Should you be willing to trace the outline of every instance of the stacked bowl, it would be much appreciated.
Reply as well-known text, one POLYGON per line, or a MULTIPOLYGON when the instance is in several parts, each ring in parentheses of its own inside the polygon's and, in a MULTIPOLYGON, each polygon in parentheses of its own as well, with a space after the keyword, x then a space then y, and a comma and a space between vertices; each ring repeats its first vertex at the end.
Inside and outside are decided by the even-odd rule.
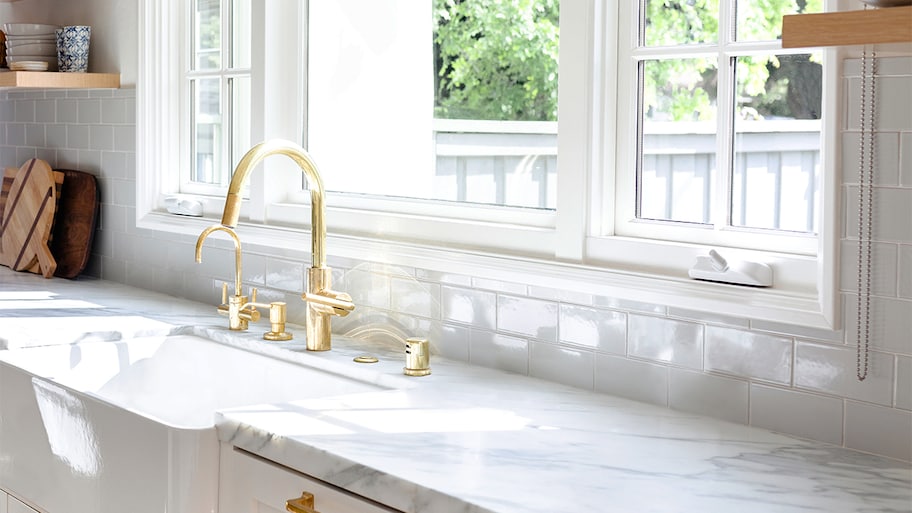
POLYGON ((55 25, 24 23, 4 23, 2 28, 6 36, 6 60, 10 69, 14 71, 55 71, 57 67, 57 52, 56 31, 59 27, 55 25))

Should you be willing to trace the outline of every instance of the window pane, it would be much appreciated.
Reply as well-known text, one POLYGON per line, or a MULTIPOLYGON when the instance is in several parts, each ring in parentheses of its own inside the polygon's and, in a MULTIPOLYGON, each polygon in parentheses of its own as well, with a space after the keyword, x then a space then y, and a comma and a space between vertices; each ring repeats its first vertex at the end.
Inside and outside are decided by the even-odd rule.
POLYGON ((222 162, 222 120, 220 102, 220 79, 206 79, 191 80, 191 96, 193 103, 192 112, 193 118, 191 125, 193 130, 192 147, 192 169, 191 180, 199 183, 227 185, 230 172, 222 162))
POLYGON ((735 155, 732 176, 732 225, 737 226, 805 232, 816 232, 815 205, 819 167, 822 72, 819 54, 805 55, 773 55, 765 57, 741 57, 737 59, 736 73, 737 79, 735 133, 735 155))
POLYGON ((344 0, 331 2, 312 2, 309 7, 308 108, 308 148, 320 166, 327 190, 343 192, 532 207, 553 208, 556 182, 556 149, 558 0, 507 2, 483 0, 417 2, 402 0, 375 2, 344 0))
POLYGON ((766 1, 759 2, 755 0, 736 0, 737 18, 737 41, 773 41, 781 39, 782 26, 782 16, 791 14, 808 13, 817 13, 823 11, 823 0, 788 0, 766 1))
POLYGON ((638 165, 638 218, 699 223, 709 223, 711 217, 712 183, 716 162, 716 79, 718 72, 714 59, 645 60, 640 66, 642 109, 640 124, 641 149, 638 165))
POLYGON ((640 37, 641 45, 650 46, 668 46, 699 43, 710 43, 718 41, 718 26, 719 0, 645 0, 646 5, 645 20, 643 24, 643 33, 640 37))
POLYGON ((193 60, 195 69, 202 70, 218 69, 221 65, 221 25, 220 0, 196 0, 195 5, 193 39, 195 55, 193 60))
POLYGON ((230 151, 231 161, 227 164, 230 168, 237 164, 253 144, 250 137, 251 117, 251 81, 249 76, 240 76, 229 79, 229 88, 231 96, 231 147, 230 151))
POLYGON ((251 0, 232 0, 232 11, 231 16, 232 22, 231 45, 232 52, 231 59, 231 68, 250 68, 251 36, 251 0))

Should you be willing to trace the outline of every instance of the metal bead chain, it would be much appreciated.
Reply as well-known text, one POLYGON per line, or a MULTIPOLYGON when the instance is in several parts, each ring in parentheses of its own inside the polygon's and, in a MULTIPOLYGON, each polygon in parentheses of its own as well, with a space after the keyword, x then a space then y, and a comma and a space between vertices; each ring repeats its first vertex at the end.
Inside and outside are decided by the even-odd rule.
POLYGON ((858 246, 857 303, 857 328, 856 333, 857 345, 856 372, 859 381, 864 381, 867 377, 869 365, 870 317, 872 270, 873 206, 874 172, 874 157, 876 74, 877 63, 875 50, 871 50, 871 69, 868 73, 868 52, 865 46, 862 56, 860 122, 859 193, 858 232, 859 242, 858 246))

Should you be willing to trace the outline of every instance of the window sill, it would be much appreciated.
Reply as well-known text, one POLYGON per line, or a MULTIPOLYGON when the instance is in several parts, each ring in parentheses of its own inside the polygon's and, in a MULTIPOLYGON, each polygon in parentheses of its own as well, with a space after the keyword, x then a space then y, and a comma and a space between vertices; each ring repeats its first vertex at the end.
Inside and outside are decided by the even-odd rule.
MULTIPOLYGON (((381 240, 376 238, 329 234, 326 245, 329 256, 364 260, 391 265, 413 267, 444 273, 545 287, 576 293, 587 294, 729 316, 826 329, 836 329, 833 309, 823 299, 830 293, 800 293, 697 281, 685 278, 632 270, 617 270, 594 265, 560 262, 539 258, 497 255, 481 251, 436 247, 413 243, 381 240)), ((302 229, 241 223, 243 243, 281 250, 296 250, 309 253, 310 233, 302 229)), ((210 218, 193 218, 153 212, 137 220, 138 228, 195 236, 217 220, 210 218)))

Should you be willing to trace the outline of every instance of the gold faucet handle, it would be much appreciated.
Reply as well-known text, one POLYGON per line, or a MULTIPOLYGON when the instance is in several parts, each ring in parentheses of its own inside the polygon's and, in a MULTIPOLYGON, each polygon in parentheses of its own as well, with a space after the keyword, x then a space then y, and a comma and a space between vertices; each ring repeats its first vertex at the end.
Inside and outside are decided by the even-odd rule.
POLYGON ((330 290, 325 290, 318 293, 312 293, 304 292, 301 297, 305 301, 312 304, 316 310, 328 314, 343 317, 348 315, 355 307, 349 294, 330 290))

